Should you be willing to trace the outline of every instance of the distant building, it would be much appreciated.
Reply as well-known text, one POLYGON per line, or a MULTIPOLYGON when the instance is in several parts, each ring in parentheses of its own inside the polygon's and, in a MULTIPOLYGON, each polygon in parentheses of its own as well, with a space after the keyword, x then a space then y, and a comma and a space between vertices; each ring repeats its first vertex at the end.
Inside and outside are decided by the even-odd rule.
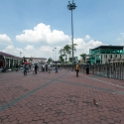
POLYGON ((20 65, 21 59, 20 57, 9 54, 4 52, 0 52, 0 69, 2 67, 7 69, 11 69, 12 68, 17 66, 15 65, 20 65))
POLYGON ((36 57, 25 57, 25 59, 29 62, 34 63, 38 63, 42 64, 46 63, 47 58, 46 60, 46 58, 36 57))
MULTIPOLYGON (((11 69, 16 67, 17 64, 19 66, 22 65, 23 61, 23 58, 16 56, 13 55, 8 53, 2 52, 0 52, 0 68, 2 68, 11 69)), ((26 61, 29 62, 34 63, 38 63, 42 64, 46 63, 47 58, 46 60, 46 58, 34 57, 25 57, 26 61)))
POLYGON ((93 49, 90 49, 89 51, 90 55, 88 56, 90 56, 88 61, 90 62, 88 63, 95 64, 101 64, 112 63, 116 64, 120 63, 124 63, 124 46, 111 46, 113 45, 107 46, 103 45, 98 47, 97 47, 93 49))

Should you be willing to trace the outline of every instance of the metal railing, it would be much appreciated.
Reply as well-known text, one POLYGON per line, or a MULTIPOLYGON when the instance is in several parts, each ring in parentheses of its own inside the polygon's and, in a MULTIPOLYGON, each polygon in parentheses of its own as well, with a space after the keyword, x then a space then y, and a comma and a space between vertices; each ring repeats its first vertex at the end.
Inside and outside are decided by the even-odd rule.
MULTIPOLYGON (((124 80, 124 64, 117 65, 109 64, 104 64, 100 65, 101 64, 97 65, 89 65, 89 73, 95 75, 101 76, 109 78, 113 78, 121 80, 124 80)), ((69 65, 62 65, 61 67, 65 69, 74 71, 75 70, 75 66, 69 65)), ((86 66, 82 64, 80 64, 80 71, 84 73, 86 73, 86 66)))

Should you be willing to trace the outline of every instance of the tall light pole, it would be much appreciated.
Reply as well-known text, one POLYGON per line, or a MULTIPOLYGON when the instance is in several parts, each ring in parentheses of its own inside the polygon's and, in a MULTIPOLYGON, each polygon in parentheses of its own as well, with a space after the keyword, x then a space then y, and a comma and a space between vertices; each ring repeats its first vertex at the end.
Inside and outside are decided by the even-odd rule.
POLYGON ((67 6, 68 9, 71 10, 71 26, 72 40, 72 64, 74 64, 74 47, 73 40, 74 36, 73 27, 73 10, 77 7, 75 3, 74 4, 74 0, 72 0, 72 2, 71 4, 69 0, 68 2, 69 4, 67 6))
POLYGON ((53 52, 53 61, 54 59, 54 49, 52 50, 53 52))
POLYGON ((21 57, 22 51, 21 53, 20 51, 20 59, 21 57))
POLYGON ((56 60, 56 50, 57 48, 55 46, 54 50, 55 48, 55 62, 56 60))

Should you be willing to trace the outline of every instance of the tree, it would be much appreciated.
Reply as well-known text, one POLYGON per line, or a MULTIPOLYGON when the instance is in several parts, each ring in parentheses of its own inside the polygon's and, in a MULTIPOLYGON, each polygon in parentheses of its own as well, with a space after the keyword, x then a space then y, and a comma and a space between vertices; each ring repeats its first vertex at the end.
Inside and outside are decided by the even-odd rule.
POLYGON ((86 55, 87 54, 84 53, 80 54, 81 57, 84 61, 84 63, 86 59, 86 55))
POLYGON ((28 60, 31 62, 33 61, 32 57, 28 60))
POLYGON ((27 61, 25 57, 25 55, 22 59, 23 62, 27 62, 27 61))
POLYGON ((71 53, 71 46, 69 45, 65 45, 63 49, 64 49, 65 57, 66 57, 65 60, 66 58, 66 62, 68 57, 71 53))
POLYGON ((60 54, 59 59, 61 62, 62 63, 64 63, 64 59, 62 55, 61 56, 60 54))
POLYGON ((52 58, 49 58, 47 61, 47 62, 49 65, 51 61, 52 63, 52 58))
POLYGON ((66 55, 64 48, 62 49, 60 49, 59 54, 60 52, 59 60, 63 62, 64 62, 64 58, 66 55))
MULTIPOLYGON (((63 61, 64 59, 67 63, 67 60, 71 54, 72 52, 72 45, 67 45, 69 44, 65 45, 62 49, 61 48, 59 52, 60 54, 59 59, 63 61)), ((76 51, 76 45, 78 44, 73 44, 73 50, 76 51)))

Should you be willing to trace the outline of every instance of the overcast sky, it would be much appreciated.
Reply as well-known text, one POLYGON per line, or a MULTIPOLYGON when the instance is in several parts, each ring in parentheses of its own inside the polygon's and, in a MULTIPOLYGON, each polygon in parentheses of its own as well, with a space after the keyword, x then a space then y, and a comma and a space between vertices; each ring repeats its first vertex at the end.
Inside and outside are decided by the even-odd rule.
MULTIPOLYGON (((67 10, 68 0, 0 0, 0 50, 17 56, 38 57, 43 57, 47 58, 51 57, 55 60, 55 52, 56 54, 56 59, 59 55, 58 52, 63 46, 67 44, 71 44, 71 11, 67 10), (57 49, 53 51, 56 46, 57 49)), ((75 0, 77 7, 73 12, 74 30, 74 41, 77 45, 77 51, 74 55, 78 56, 82 53, 89 53, 89 49, 96 47, 103 44, 110 45, 124 45, 124 0, 75 0)))

